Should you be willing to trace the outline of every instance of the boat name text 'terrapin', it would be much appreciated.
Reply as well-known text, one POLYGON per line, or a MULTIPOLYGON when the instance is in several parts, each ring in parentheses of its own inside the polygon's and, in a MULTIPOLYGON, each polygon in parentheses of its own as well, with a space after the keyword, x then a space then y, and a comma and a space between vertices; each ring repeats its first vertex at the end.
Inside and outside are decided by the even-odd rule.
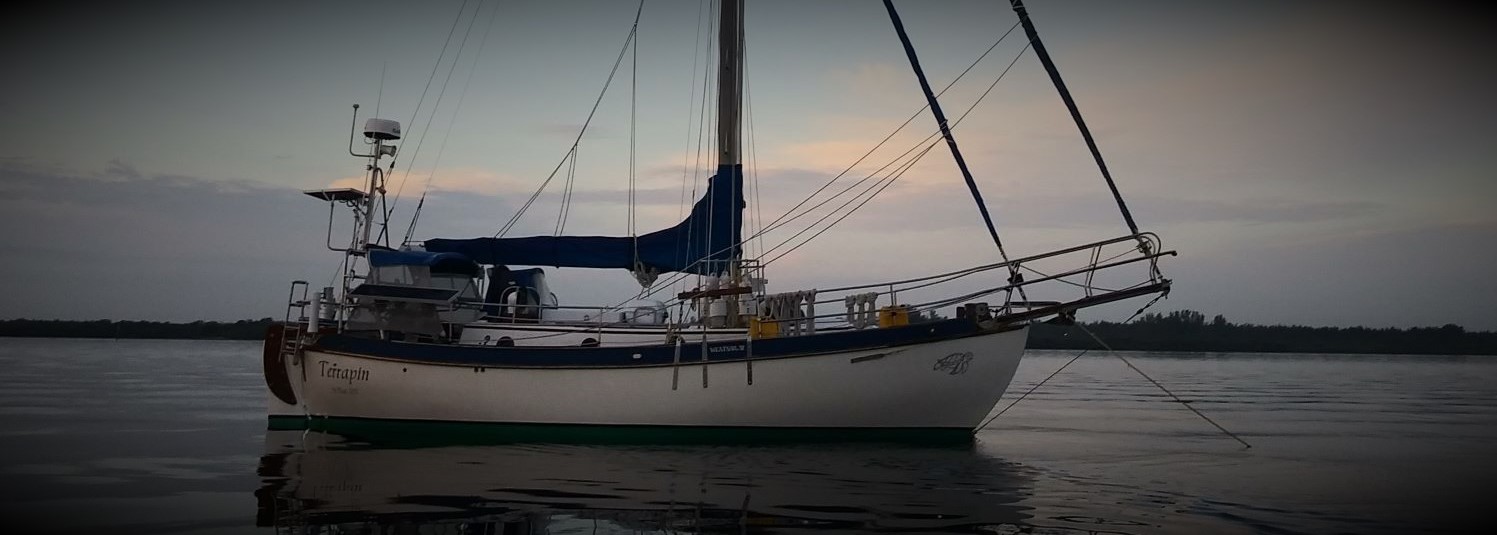
POLYGON ((362 367, 354 368, 341 368, 335 363, 331 363, 321 359, 319 362, 321 376, 325 378, 343 379, 351 384, 355 381, 368 381, 370 376, 370 371, 362 367))

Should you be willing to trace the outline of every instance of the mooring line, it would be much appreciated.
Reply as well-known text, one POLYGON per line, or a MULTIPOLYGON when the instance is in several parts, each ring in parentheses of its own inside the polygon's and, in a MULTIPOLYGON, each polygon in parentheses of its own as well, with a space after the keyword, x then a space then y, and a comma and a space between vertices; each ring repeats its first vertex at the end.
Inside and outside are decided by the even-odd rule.
POLYGON ((1119 354, 1101 339, 1081 324, 1074 324, 1088 335, 1111 354, 1120 360, 1131 369, 1146 379, 1177 402, 1228 436, 1242 444, 1247 448, 1252 448, 1250 444, 1203 413, 1190 405, 1140 369, 1126 358, 1119 354))
POLYGON ((1043 380, 1036 384, 1023 394, 972 431, 974 435, 1027 397, 1051 379, 1060 373, 1077 360, 1091 350, 1085 349, 1073 357, 1043 380))

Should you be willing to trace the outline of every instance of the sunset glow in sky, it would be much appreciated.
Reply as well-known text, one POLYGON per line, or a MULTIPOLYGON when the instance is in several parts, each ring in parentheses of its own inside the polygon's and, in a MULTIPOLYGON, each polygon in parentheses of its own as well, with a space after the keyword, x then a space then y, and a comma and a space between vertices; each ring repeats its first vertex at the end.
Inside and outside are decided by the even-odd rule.
MULTIPOLYGON (((322 247, 326 208, 297 191, 349 183, 363 167, 345 152, 351 104, 402 122, 406 133, 396 181, 407 180, 394 215, 401 231, 428 179, 432 187, 417 238, 489 236, 565 156, 633 21, 634 2, 469 1, 418 3, 124 3, 29 13, 1 38, 10 76, 0 91, 0 268, 0 318, 235 319, 280 316, 290 279, 326 280, 338 261, 322 247), (424 100, 420 96, 455 19, 458 31, 424 100)), ((1464 4, 1419 6, 1390 2, 1133 2, 1033 0, 1029 11, 1089 123, 1138 222, 1182 254, 1165 265, 1177 288, 1158 310, 1190 308, 1238 322, 1386 326, 1459 324, 1471 329, 1497 330, 1497 214, 1495 64, 1490 15, 1464 4)), ((749 1, 746 8, 747 69, 759 217, 771 220, 856 159, 925 104, 881 3, 873 0, 749 1)), ((955 131, 1011 251, 1025 255, 1127 232, 1060 99, 1017 31, 941 99, 950 116, 960 115, 1017 55, 1015 67, 955 131)), ((942 146, 861 212, 770 268, 772 289, 785 290, 928 274, 997 260, 959 174, 942 146)), ((710 160, 695 161, 705 3, 682 0, 646 0, 639 33, 637 78, 639 230, 661 229, 679 220, 684 189, 704 185, 710 160)), ((631 65, 626 61, 581 145, 569 233, 621 235, 626 232, 631 65)), ((905 1, 896 3, 934 86, 943 87, 1017 21, 1005 1, 905 1)), ((564 270, 551 279, 563 302, 614 302, 638 289, 628 273, 564 270)), ((866 175, 935 130, 924 114, 859 169, 866 175)), ((560 207, 554 184, 511 235, 550 234, 560 207)), ((1122 319, 1133 304, 1100 310, 1090 319, 1122 319)))

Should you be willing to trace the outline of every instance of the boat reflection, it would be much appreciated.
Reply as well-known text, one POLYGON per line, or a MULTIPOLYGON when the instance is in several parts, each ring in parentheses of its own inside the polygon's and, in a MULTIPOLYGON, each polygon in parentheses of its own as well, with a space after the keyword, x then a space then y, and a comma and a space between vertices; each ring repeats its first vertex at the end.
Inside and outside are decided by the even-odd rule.
POLYGON ((290 533, 525 533, 662 532, 761 533, 799 531, 864 532, 891 531, 1004 533, 1016 531, 1030 517, 1019 501, 1030 480, 1023 467, 984 455, 971 445, 937 447, 867 444, 834 444, 762 446, 758 447, 522 444, 406 445, 321 432, 267 431, 266 450, 260 464, 257 524, 290 533))

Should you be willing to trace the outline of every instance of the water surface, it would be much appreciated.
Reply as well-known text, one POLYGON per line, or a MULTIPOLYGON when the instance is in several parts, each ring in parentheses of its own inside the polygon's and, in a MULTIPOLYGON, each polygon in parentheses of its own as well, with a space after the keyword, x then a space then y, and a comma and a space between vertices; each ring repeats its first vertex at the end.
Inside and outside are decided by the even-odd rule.
MULTIPOLYGON (((1195 406, 1254 445, 1247 450, 1179 406, 1116 359, 1094 353, 1084 357, 982 431, 970 446, 924 446, 895 444, 697 445, 464 444, 441 437, 379 438, 265 429, 257 342, 0 339, 0 476, 0 516, 11 530, 132 533, 313 532, 525 533, 688 532, 725 533, 841 532, 1054 533, 1380 533, 1485 531, 1485 502, 1497 465, 1497 360, 1483 357, 1127 354, 1135 363, 1195 406)), ((1027 356, 1000 408, 1065 362, 1070 353, 1034 351, 1027 356)))

